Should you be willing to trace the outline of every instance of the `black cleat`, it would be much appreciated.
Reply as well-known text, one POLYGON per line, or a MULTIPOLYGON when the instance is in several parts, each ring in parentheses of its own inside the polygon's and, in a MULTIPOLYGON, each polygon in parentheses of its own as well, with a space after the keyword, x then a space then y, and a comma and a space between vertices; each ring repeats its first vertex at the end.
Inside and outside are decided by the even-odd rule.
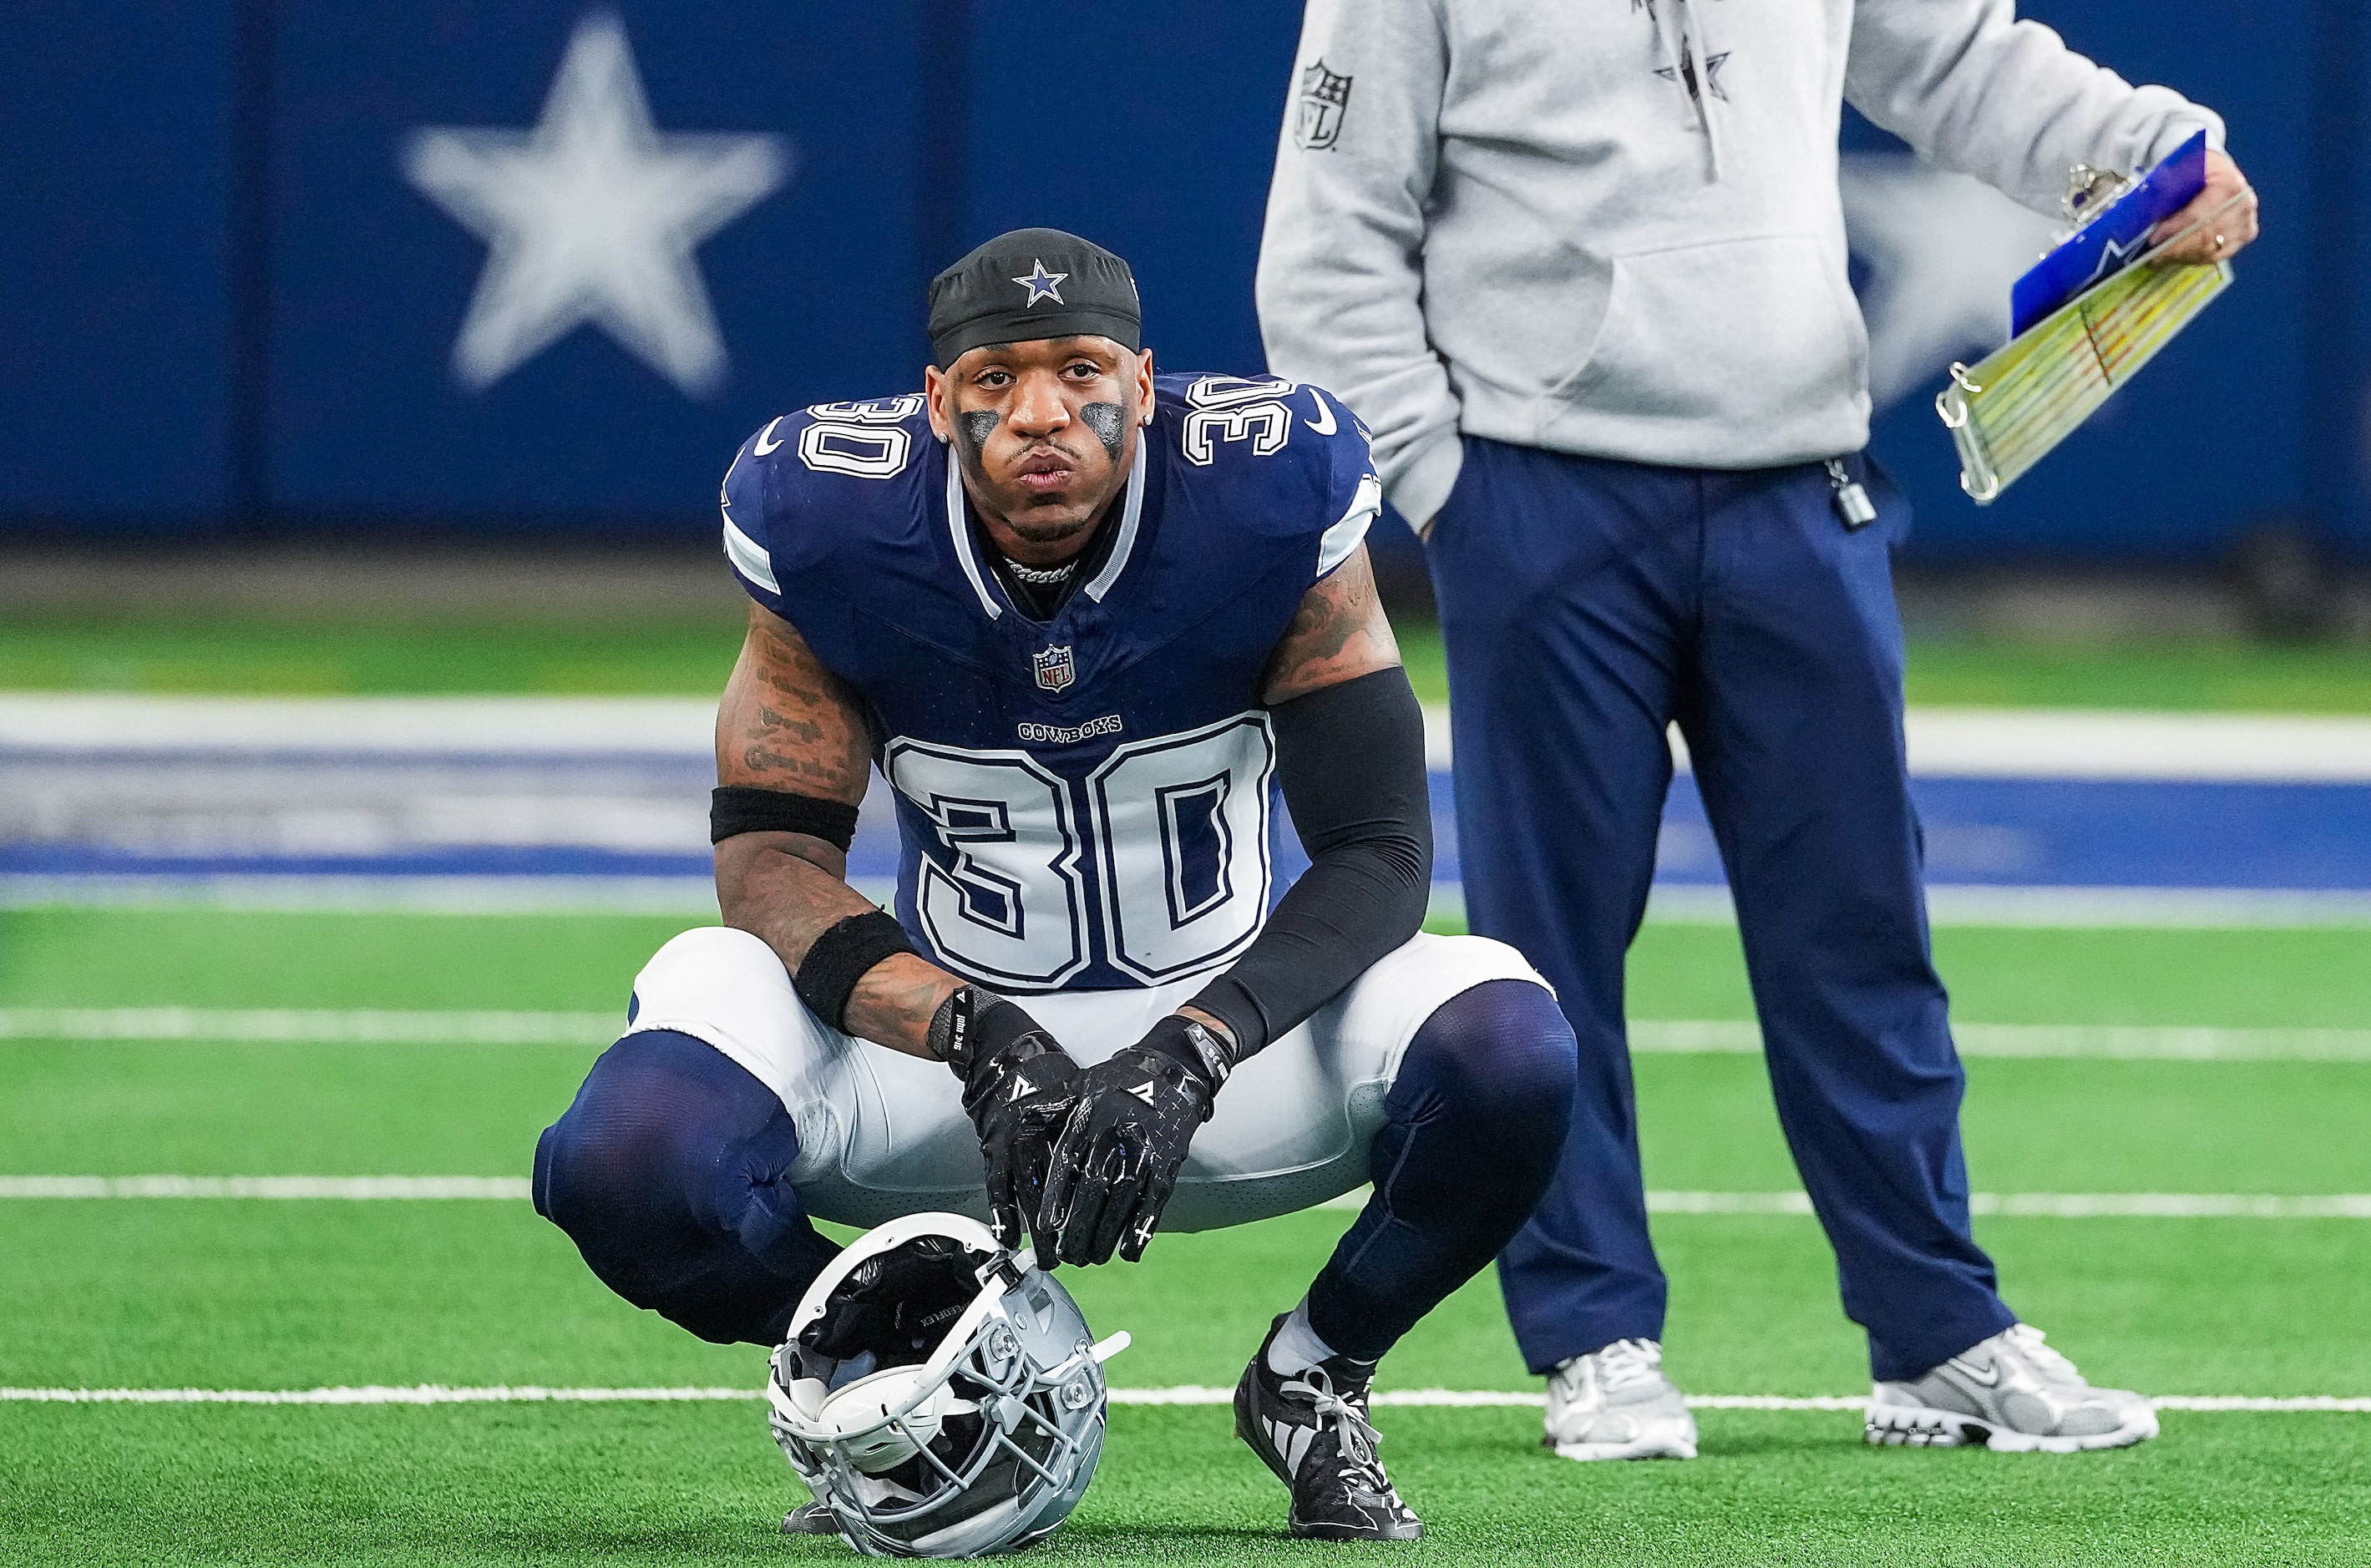
POLYGON ((1401 1540, 1421 1537, 1422 1523, 1397 1494, 1375 1454, 1380 1438, 1368 1419, 1368 1397, 1375 1366, 1339 1355, 1290 1378, 1270 1370, 1266 1352, 1286 1318, 1279 1315, 1237 1387, 1233 1401, 1236 1433, 1290 1490, 1290 1528, 1294 1537, 1328 1539, 1401 1540))

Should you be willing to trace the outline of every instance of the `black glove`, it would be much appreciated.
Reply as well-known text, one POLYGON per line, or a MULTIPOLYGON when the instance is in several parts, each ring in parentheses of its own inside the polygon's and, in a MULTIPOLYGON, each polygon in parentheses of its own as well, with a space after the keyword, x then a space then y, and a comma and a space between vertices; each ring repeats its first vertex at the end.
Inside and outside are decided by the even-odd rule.
MULTIPOLYGON (((992 1228, 1000 1244, 1018 1249, 1024 1217, 1038 1214, 1053 1142, 1074 1106, 1083 1075, 1079 1066, 1025 1010, 987 991, 967 985, 950 995, 933 1015, 927 1040, 931 1052, 947 1061, 964 1083, 963 1104, 979 1136, 985 1163, 992 1228)), ((1050 1266, 1054 1256, 1049 1236, 1038 1235, 1037 1247, 1041 1265, 1050 1266)))
POLYGON ((1058 1261, 1078 1264, 1107 1262, 1116 1247, 1126 1261, 1139 1261, 1173 1189, 1194 1135, 1211 1114, 1216 1092, 1232 1065, 1224 1045, 1204 1025, 1174 1014, 1161 1020, 1142 1041, 1083 1073, 1076 1104, 1056 1144, 1035 1233, 1055 1238, 1058 1261))

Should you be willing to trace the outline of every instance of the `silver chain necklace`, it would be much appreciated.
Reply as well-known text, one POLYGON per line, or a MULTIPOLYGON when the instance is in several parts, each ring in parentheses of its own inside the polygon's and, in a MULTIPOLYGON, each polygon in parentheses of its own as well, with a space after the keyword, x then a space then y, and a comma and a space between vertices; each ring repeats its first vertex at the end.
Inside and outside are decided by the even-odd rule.
POLYGON ((1018 582, 1033 587, 1046 587, 1057 585, 1068 581, 1074 574, 1078 563, 1076 559, 1051 568, 1033 568, 1009 559, 1005 561, 1006 568, 1018 582))

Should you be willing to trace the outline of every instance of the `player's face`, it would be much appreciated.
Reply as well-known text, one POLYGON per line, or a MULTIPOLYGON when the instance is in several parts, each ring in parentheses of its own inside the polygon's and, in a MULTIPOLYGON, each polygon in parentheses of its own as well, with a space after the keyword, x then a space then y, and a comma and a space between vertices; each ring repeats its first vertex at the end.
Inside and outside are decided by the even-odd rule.
POLYGON ((1151 406, 1151 357, 1099 336, 1084 336, 978 348, 966 352, 943 373, 933 366, 925 373, 932 429, 955 448, 968 489, 993 539, 1012 559, 1033 565, 1058 563, 1086 545, 1096 523, 1123 485, 1134 459, 1139 429, 1151 406))

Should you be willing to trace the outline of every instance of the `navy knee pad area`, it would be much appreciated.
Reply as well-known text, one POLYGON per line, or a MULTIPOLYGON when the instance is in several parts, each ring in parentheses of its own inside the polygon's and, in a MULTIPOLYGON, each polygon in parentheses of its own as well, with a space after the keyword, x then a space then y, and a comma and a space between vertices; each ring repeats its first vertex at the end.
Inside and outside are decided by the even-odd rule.
POLYGON ((1526 1221, 1555 1170, 1570 1121, 1577 1074, 1577 1050, 1570 1029, 1547 989, 1531 981, 1496 980, 1474 986, 1438 1008, 1411 1041, 1386 1103, 1386 1120, 1370 1149, 1375 1193, 1309 1294, 1311 1323, 1329 1345, 1360 1359, 1375 1359, 1437 1304, 1489 1262, 1526 1221))
POLYGON ((669 1031, 630 1033, 599 1057, 570 1108, 538 1141, 532 1191, 537 1210, 569 1234, 596 1274, 621 1296, 715 1343, 776 1343, 802 1292, 838 1249, 813 1229, 788 1177, 800 1147, 790 1114, 769 1090, 704 1041, 669 1031))

